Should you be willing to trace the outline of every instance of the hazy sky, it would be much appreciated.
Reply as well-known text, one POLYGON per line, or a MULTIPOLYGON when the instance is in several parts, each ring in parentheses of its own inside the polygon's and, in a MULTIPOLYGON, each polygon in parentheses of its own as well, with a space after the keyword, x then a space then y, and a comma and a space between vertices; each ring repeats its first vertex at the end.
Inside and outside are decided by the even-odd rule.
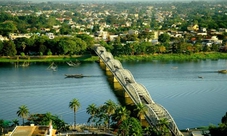
POLYGON ((180 2, 178 1, 183 2, 198 1, 214 1, 212 2, 219 1, 224 1, 226 0, 16 0, 19 1, 32 1, 39 2, 37 1, 41 2, 42 1, 42 2, 46 1, 44 2, 53 1, 66 1, 64 2, 68 1, 75 2, 80 1, 84 1, 84 2, 86 1, 93 2, 91 1, 95 2, 104 1, 109 2, 107 1, 114 2, 116 1, 117 2, 121 1, 119 2, 143 2, 145 1, 150 2, 148 1, 153 2, 162 2, 160 1, 164 2, 162 1, 171 2, 180 2))
MULTIPOLYGON (((198 1, 212 2, 216 2, 227 1, 225 0, 7 0, 10 1, 15 1, 19 2, 17 1, 26 2, 32 2, 36 3, 45 2, 72 2, 87 3, 107 3, 122 2, 151 2, 158 3, 162 2, 160 3, 165 2, 188 2, 195 1, 200 2, 198 1)), ((5 0, 0 0, 0 2, 3 1, 7 1, 5 0)))

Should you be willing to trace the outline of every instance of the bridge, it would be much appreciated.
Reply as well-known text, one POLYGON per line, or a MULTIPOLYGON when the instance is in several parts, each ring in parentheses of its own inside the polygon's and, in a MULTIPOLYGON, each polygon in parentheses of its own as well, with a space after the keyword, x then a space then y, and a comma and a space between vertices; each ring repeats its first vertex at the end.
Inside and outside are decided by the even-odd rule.
POLYGON ((148 111, 144 115, 146 120, 149 124, 150 125, 154 126, 158 125, 159 121, 164 118, 167 119, 168 123, 167 128, 171 131, 174 136, 183 136, 183 135, 178 128, 175 122, 168 111, 161 105, 155 102, 154 101, 147 90, 143 85, 136 82, 133 76, 129 70, 123 68, 123 67, 119 60, 114 59, 112 54, 106 50, 103 46, 100 46, 99 44, 95 44, 97 45, 94 45, 94 49, 95 53, 99 56, 100 61, 105 64, 106 68, 107 69, 113 74, 114 78, 114 80, 118 80, 117 81, 125 91, 135 105, 141 103, 147 107, 148 111))

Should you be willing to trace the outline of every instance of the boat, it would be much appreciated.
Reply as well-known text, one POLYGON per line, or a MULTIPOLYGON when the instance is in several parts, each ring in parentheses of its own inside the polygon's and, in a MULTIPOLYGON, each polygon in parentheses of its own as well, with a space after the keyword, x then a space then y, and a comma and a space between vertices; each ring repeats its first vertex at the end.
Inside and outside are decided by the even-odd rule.
POLYGON ((57 66, 56 63, 55 65, 53 61, 47 69, 49 70, 56 71, 57 71, 57 66))
POLYGON ((68 78, 81 78, 86 77, 82 74, 66 74, 64 75, 68 78))
POLYGON ((77 62, 75 63, 71 61, 67 62, 66 62, 70 67, 71 65, 71 67, 80 65, 80 62, 77 62))
POLYGON ((29 66, 29 62, 25 62, 19 66, 23 67, 28 67, 29 66))
POLYGON ((227 74, 227 70, 219 70, 218 73, 227 74))

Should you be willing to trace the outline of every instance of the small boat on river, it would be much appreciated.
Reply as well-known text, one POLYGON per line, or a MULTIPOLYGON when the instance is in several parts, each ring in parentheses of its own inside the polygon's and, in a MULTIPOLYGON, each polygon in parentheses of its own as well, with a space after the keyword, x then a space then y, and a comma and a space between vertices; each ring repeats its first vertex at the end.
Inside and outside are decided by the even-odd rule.
POLYGON ((81 78, 86 77, 82 74, 65 74, 66 78, 81 78))
POLYGON ((48 70, 57 71, 57 65, 53 64, 55 63, 53 61, 47 69, 48 70))
POLYGON ((227 74, 227 70, 219 70, 218 73, 227 74))
POLYGON ((80 62, 75 62, 75 63, 71 61, 65 63, 69 64, 67 65, 72 67, 80 65, 80 62))
POLYGON ((29 66, 29 62, 24 62, 24 63, 19 66, 25 67, 28 67, 29 66))

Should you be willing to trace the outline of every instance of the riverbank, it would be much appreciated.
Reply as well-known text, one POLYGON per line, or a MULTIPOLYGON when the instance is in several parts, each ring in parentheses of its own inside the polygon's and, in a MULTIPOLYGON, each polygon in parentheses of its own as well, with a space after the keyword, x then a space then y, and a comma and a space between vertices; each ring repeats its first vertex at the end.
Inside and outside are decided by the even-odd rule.
MULTIPOLYGON (((179 61, 194 60, 198 60, 211 59, 215 60, 220 59, 227 59, 227 53, 211 52, 207 52, 209 53, 203 53, 185 54, 162 54, 142 55, 126 55, 116 56, 115 58, 121 61, 149 61, 154 60, 173 61, 179 61)), ((49 56, 14 56, 12 57, 8 56, 4 56, 0 57, 0 62, 56 62, 75 61, 95 61, 99 60, 98 56, 92 55, 74 55, 70 56, 64 55, 53 55, 49 56)))
POLYGON ((115 58, 119 60, 136 61, 141 60, 145 61, 154 60, 173 61, 181 61, 192 60, 196 60, 213 59, 215 60, 220 59, 227 59, 227 53, 212 52, 208 52, 206 53, 202 53, 184 54, 162 54, 144 55, 129 55, 123 55, 115 58))
POLYGON ((94 61, 98 60, 98 56, 86 55, 74 55, 70 56, 64 55, 53 55, 49 56, 14 56, 12 57, 8 56, 4 56, 0 57, 0 62, 57 62, 74 61, 94 61))

